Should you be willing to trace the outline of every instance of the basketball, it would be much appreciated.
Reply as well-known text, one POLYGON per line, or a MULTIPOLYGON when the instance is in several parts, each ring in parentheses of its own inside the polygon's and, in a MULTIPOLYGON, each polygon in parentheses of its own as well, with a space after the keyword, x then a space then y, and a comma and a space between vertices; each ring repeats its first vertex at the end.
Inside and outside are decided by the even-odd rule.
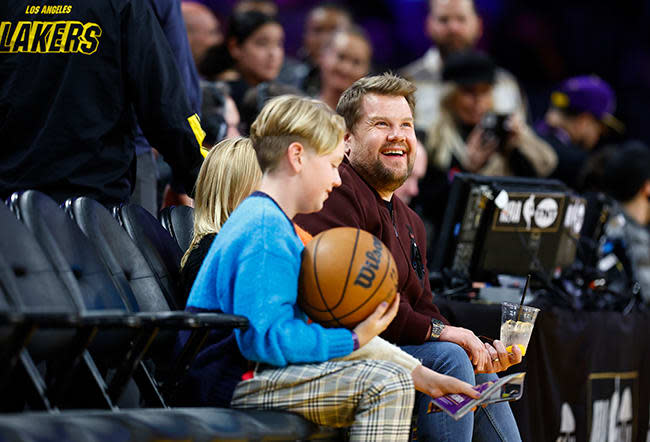
POLYGON ((310 318, 324 326, 352 328, 369 316, 381 302, 385 301, 390 304, 397 293, 398 275, 394 259, 390 251, 378 238, 361 229, 349 227, 340 227, 324 231, 317 235, 308 243, 303 252, 299 283, 299 305, 310 318))

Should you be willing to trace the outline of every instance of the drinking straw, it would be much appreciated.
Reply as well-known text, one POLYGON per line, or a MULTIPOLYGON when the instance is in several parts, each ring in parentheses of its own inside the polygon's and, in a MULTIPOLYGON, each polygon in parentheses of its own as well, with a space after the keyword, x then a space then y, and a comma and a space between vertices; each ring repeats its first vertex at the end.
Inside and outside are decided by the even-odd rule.
POLYGON ((523 306, 524 301, 529 284, 531 276, 532 275, 528 274, 527 277, 524 288, 523 289, 520 303, 517 315, 517 321, 519 321, 523 306))

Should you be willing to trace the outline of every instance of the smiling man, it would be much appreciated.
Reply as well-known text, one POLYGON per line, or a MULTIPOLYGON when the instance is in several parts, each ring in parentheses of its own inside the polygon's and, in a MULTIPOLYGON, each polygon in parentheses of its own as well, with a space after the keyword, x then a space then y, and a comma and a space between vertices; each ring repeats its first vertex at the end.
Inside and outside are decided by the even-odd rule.
MULTIPOLYGON (((399 282, 398 290, 401 294, 398 314, 382 336, 422 361, 429 368, 471 383, 495 380, 495 374, 474 375, 475 371, 485 373, 501 371, 521 361, 521 353, 508 354, 501 342, 495 340, 494 347, 483 343, 469 330, 450 325, 434 304, 426 267, 426 236, 422 220, 401 199, 393 197, 394 193, 406 180, 413 169, 417 145, 413 118, 415 86, 403 78, 390 74, 360 78, 342 94, 336 111, 345 118, 346 128, 344 137, 346 157, 339 168, 342 185, 333 191, 319 213, 296 216, 295 221, 313 235, 332 227, 349 226, 364 229, 381 239, 391 251, 397 264, 399 282)), ((442 413, 427 413, 430 397, 417 393, 418 436, 421 440, 442 441, 470 441, 475 433, 479 440, 520 441, 516 423, 508 405, 503 403, 491 405, 457 421, 442 413)))

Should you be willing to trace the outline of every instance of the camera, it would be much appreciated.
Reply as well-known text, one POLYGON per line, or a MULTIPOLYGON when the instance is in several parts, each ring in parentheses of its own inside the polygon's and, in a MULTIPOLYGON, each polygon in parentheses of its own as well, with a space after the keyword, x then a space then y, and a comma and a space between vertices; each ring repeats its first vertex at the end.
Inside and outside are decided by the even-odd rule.
POLYGON ((508 121, 511 115, 502 113, 489 112, 484 115, 479 123, 479 125, 483 131, 482 138, 483 143, 487 143, 493 140, 497 141, 499 149, 503 147, 511 131, 509 127, 508 121))

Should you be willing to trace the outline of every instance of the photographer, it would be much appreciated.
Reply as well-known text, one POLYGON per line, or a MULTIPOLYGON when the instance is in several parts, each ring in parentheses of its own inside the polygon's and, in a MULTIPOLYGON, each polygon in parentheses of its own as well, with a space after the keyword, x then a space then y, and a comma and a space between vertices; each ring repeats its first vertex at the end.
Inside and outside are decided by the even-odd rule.
POLYGON ((446 89, 442 96, 440 104, 441 111, 429 129, 425 145, 428 153, 429 165, 426 175, 420 184, 420 193, 411 203, 411 207, 424 219, 425 223, 434 234, 430 235, 428 251, 435 250, 436 232, 441 224, 447 202, 451 180, 456 172, 468 172, 496 176, 522 176, 547 177, 556 167, 557 157, 551 146, 540 139, 519 115, 502 115, 493 113, 493 95, 496 67, 490 57, 475 51, 466 51, 449 55, 442 70, 446 89))
POLYGON ((492 60, 486 55, 475 51, 467 51, 450 55, 443 69, 443 80, 448 84, 441 100, 441 112, 439 117, 433 124, 428 132, 427 148, 431 163, 441 171, 446 172, 449 179, 457 170, 485 175, 506 176, 512 175, 544 177, 549 175, 555 168, 557 161, 556 155, 551 147, 534 134, 519 115, 504 115, 492 113, 493 106, 492 97, 496 67, 492 60))

